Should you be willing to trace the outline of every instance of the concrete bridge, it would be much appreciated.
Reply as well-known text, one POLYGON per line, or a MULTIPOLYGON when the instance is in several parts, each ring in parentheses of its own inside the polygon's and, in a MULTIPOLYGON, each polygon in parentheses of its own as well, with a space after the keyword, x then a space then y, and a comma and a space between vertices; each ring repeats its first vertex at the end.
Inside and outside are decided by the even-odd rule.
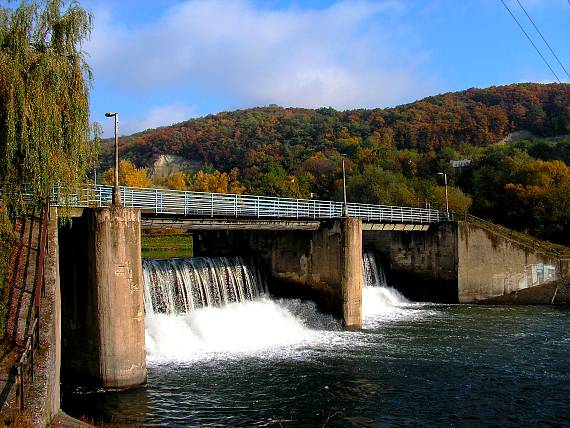
POLYGON ((51 255, 57 257, 58 286, 56 291, 61 297, 61 308, 62 354, 62 375, 64 382, 77 382, 101 387, 122 388, 143 384, 146 378, 142 268, 141 257, 141 232, 144 228, 155 234, 175 227, 193 234, 195 256, 246 255, 256 257, 270 277, 270 292, 277 296, 307 298, 316 301, 320 309, 341 319, 347 328, 359 328, 362 324, 362 251, 373 251, 388 270, 390 281, 410 297, 418 300, 453 303, 472 301, 501 294, 512 288, 534 286, 533 265, 554 266, 553 276, 568 274, 568 265, 559 264, 555 258, 533 253, 527 249, 516 248, 465 223, 452 221, 438 210, 348 203, 348 217, 343 217, 343 204, 339 202, 149 189, 121 188, 122 207, 111 206, 113 188, 109 186, 88 186, 64 200, 53 195, 52 221, 57 222, 57 210, 71 210, 72 221, 50 237, 51 255))

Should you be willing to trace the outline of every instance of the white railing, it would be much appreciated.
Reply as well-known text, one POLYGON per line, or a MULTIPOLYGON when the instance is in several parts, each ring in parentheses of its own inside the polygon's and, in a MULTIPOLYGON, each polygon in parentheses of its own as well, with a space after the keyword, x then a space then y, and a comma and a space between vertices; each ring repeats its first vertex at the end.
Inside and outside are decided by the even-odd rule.
MULTIPOLYGON (((247 195, 168 190, 164 189, 121 187, 121 199, 124 207, 140 209, 143 213, 208 217, 324 219, 338 218, 342 217, 343 202, 247 195)), ((398 223, 431 223, 448 221, 446 214, 437 210, 409 207, 348 203, 348 212, 350 217, 361 218, 366 221, 398 223)), ((111 205, 113 187, 105 185, 82 187, 76 194, 62 198, 55 189, 52 195, 52 204, 76 207, 105 207, 111 205)))

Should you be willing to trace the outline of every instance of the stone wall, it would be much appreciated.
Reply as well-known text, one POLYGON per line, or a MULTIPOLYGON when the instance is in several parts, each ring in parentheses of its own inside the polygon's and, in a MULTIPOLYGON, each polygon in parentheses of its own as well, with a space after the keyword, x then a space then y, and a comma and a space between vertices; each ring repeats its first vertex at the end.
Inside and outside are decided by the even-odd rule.
MULTIPOLYGON (((40 309, 40 348, 35 356, 34 367, 34 384, 27 389, 26 405, 35 426, 47 426, 59 411, 60 405, 60 376, 61 354, 61 310, 58 247, 58 217, 56 208, 51 208, 47 231, 47 250, 44 265, 44 294, 42 298, 40 309)), ((39 242, 35 244, 39 247, 39 242)))

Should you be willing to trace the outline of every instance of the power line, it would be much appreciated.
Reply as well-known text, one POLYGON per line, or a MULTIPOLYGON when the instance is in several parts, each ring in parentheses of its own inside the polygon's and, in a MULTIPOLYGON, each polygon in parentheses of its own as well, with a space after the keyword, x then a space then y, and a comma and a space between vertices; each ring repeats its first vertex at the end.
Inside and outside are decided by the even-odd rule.
MULTIPOLYGON (((546 45, 547 45, 551 52, 570 80, 570 75, 556 54, 539 29, 522 4, 520 0, 516 0, 519 5, 526 15, 546 45)), ((570 3, 570 0, 567 1, 570 3)))
POLYGON ((506 4, 504 0, 500 0, 503 5, 507 10, 511 16, 515 21, 521 30, 525 35, 536 51, 555 77, 558 82, 562 83, 558 76, 544 57, 540 51, 530 37, 518 20, 506 4))

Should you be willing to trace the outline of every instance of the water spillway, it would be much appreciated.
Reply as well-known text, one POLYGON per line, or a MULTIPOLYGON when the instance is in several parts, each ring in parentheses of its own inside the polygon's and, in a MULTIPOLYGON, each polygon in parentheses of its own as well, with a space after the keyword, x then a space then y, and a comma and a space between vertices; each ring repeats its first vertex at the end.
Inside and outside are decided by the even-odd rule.
MULTIPOLYGON (((242 303, 254 300, 267 293, 267 284, 258 266, 250 260, 242 257, 198 257, 182 259, 147 259, 143 261, 143 272, 145 287, 144 294, 146 314, 185 314, 207 307, 220 307, 233 303, 242 303)), ((374 299, 376 307, 395 307, 409 303, 398 291, 388 286, 383 265, 377 261, 372 252, 364 252, 362 260, 362 265, 364 284, 364 292, 367 300, 374 299)))
POLYGON ((395 320, 406 318, 415 313, 409 310, 415 306, 396 289, 388 285, 383 265, 375 259, 373 252, 363 252, 363 277, 364 281, 363 294, 363 308, 364 324, 372 325, 376 325, 378 321, 395 320))
POLYGON ((371 252, 363 252, 363 258, 362 262, 363 266, 363 281, 365 287, 387 287, 387 283, 383 265, 379 263, 377 263, 373 253, 371 252))
MULTIPOLYGON (((295 299, 278 299, 267 294, 267 284, 260 268, 251 260, 241 257, 198 257, 183 259, 148 259, 143 261, 147 361, 151 364, 155 363, 182 362, 216 359, 245 354, 278 354, 290 350, 320 344, 327 346, 341 338, 350 342, 349 336, 338 336, 342 328, 341 321, 319 312, 314 302, 295 299)), ((375 260, 373 253, 364 253, 362 264, 365 286, 363 290, 363 307, 364 327, 377 325, 378 321, 391 321, 405 318, 418 311, 411 311, 409 302, 395 290, 387 286, 383 266, 375 260)))
POLYGON ((218 307, 236 302, 252 301, 267 291, 266 284, 258 267, 250 261, 242 257, 195 257, 197 258, 155 260, 149 259, 143 260, 143 272, 145 287, 144 297, 145 303, 145 310, 147 314, 161 313, 174 314, 189 313, 203 307, 218 307))

